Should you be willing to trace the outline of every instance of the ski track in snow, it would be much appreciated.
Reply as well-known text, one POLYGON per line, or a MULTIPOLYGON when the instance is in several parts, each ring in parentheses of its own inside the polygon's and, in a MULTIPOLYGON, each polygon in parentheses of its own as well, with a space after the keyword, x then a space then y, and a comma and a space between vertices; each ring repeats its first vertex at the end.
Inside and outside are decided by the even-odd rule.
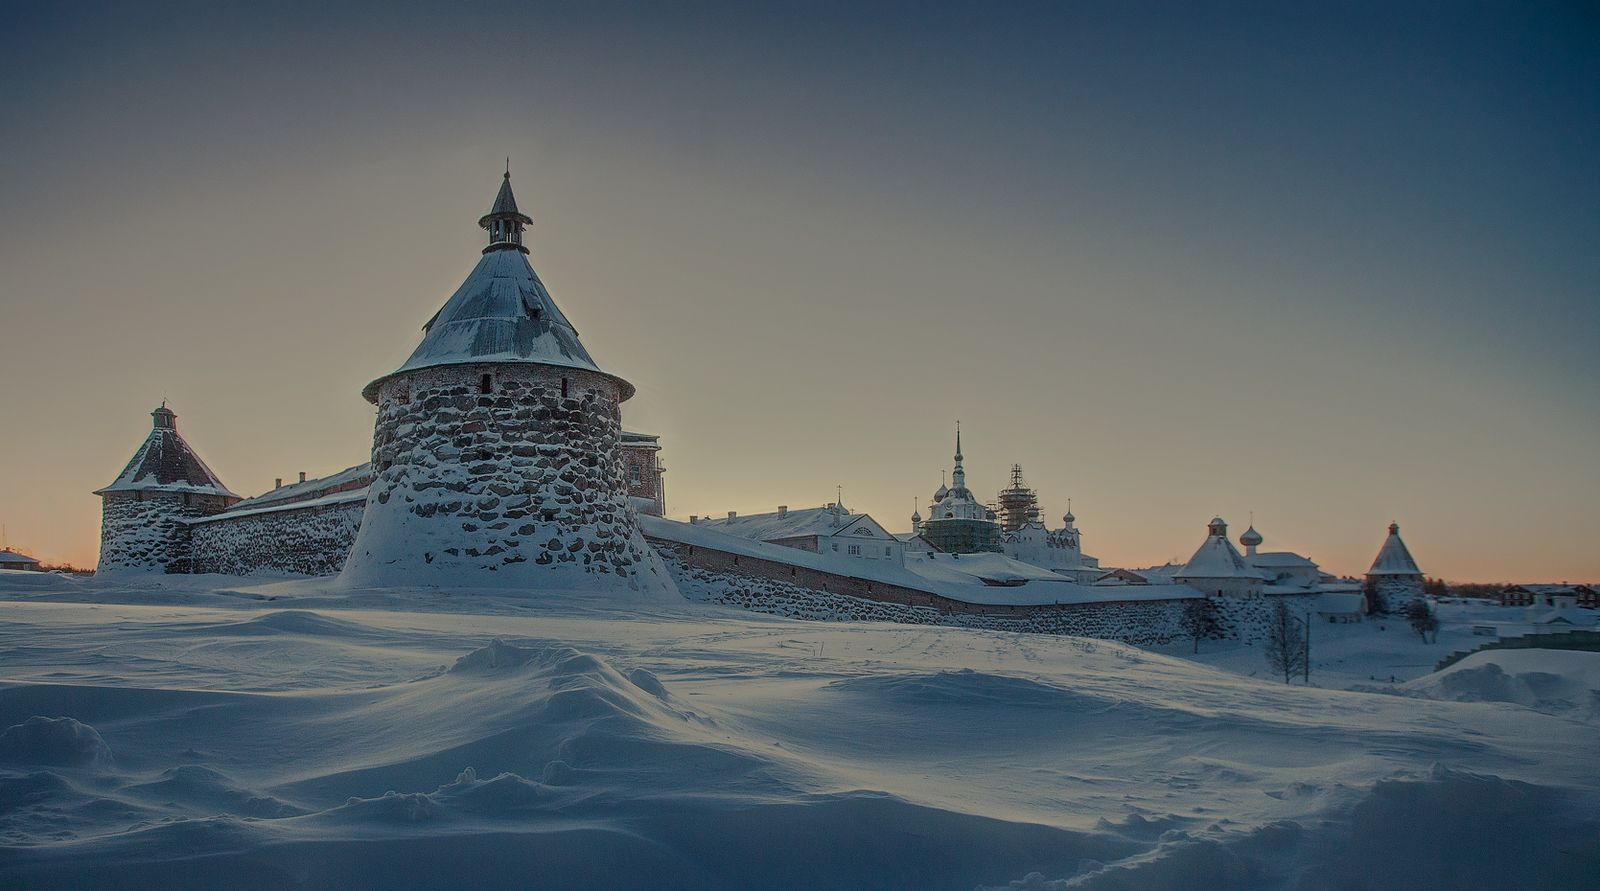
MULTIPOLYGON (((88 581, 4 572, 0 593, 0 887, 473 888, 480 887, 805 888, 1594 888, 1600 871, 1600 772, 1594 767, 1600 655, 1538 651, 1479 653, 1444 671, 1378 693, 1283 685, 1132 646, 1097 640, 910 625, 802 622, 687 601, 679 608, 617 610, 592 594, 512 596, 469 589, 338 591, 325 580, 269 582, 214 577, 88 581)), ((1246 656, 1218 650, 1218 664, 1246 656)))

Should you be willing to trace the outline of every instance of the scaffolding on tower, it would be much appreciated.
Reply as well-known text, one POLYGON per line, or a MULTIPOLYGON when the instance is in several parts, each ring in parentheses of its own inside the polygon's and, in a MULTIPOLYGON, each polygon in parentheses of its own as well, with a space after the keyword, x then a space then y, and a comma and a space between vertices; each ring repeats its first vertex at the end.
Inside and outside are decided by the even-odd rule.
POLYGON ((1020 464, 1013 464, 1011 472, 1011 485, 998 493, 997 498, 999 505, 998 513, 1003 532, 1010 533, 1018 531, 1028 524, 1038 520, 1039 512, 1036 493, 1025 485, 1020 464))

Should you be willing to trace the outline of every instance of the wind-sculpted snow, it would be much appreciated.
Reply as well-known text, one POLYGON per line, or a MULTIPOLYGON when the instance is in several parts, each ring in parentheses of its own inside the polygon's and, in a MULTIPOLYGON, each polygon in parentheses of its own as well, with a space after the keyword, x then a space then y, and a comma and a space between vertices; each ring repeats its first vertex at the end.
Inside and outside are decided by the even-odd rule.
POLYGON ((1600 869, 1600 775, 1587 756, 1594 733, 1577 708, 1556 715, 1490 695, 1512 681, 1570 698, 1588 676, 1576 668, 1499 661, 1502 681, 1471 659, 1398 697, 1263 683, 1125 645, 1063 637, 873 623, 810 624, 706 604, 679 613, 600 611, 589 597, 498 600, 461 591, 388 592, 389 604, 455 602, 492 613, 373 610, 370 591, 344 606, 323 587, 293 581, 164 603, 0 601, 0 888, 690 888, 1334 889, 1590 888, 1600 869))
POLYGON ((95 729, 69 717, 51 718, 36 715, 19 724, 13 725, 0 732, 0 760, 24 764, 73 765, 89 765, 112 760, 111 752, 95 729))

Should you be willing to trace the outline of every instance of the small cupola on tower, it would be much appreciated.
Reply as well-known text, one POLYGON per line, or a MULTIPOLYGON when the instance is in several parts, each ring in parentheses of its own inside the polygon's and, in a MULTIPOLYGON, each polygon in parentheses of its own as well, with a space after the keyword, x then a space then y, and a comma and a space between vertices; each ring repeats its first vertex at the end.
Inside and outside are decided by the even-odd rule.
POLYGON ((1208 525, 1209 535, 1213 537, 1226 538, 1227 532, 1227 526, 1225 522, 1222 518, 1218 517, 1212 520, 1208 525))
POLYGON ((531 218, 519 212, 510 184, 509 159, 502 184, 490 212, 479 220, 479 225, 489 233, 489 245, 482 251, 486 254, 494 251, 514 249, 526 254, 528 249, 523 245, 523 228, 532 223, 531 218))

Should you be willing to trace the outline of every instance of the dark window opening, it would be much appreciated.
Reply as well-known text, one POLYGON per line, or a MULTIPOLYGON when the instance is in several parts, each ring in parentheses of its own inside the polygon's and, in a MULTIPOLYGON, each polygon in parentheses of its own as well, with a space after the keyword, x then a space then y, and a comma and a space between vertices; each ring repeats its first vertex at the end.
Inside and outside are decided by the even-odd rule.
POLYGON ((492 392, 492 382, 491 375, 487 374, 483 374, 480 378, 477 391, 481 394, 488 394, 492 392))
POLYGON ((569 393, 568 378, 562 378, 561 383, 561 392, 562 398, 567 398, 569 393))

